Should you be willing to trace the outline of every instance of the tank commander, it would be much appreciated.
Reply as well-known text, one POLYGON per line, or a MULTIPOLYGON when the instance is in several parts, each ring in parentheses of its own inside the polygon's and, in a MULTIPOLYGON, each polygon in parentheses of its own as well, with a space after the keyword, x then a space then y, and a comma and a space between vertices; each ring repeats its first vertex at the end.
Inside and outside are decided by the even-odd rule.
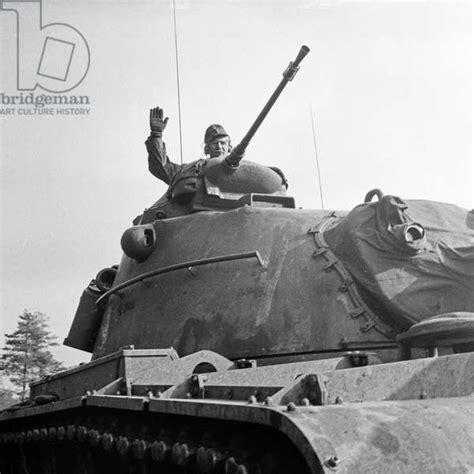
MULTIPOLYGON (((164 117, 163 109, 159 107, 150 109, 149 118, 151 132, 145 143, 148 153, 148 159, 149 171, 156 177, 164 182, 168 185, 167 197, 170 199, 174 188, 179 181, 191 181, 203 175, 203 167, 209 159, 218 158, 224 158, 227 165, 231 168, 238 168, 239 163, 231 161, 231 156, 232 146, 230 137, 222 125, 216 124, 212 124, 206 129, 204 139, 204 153, 206 157, 189 163, 177 164, 171 161, 167 155, 165 142, 161 139, 168 122, 168 117, 164 117)), ((287 187, 287 182, 281 170, 275 167, 271 167, 282 179, 283 184, 287 187)))
POLYGON ((207 158, 202 158, 193 162, 180 165, 170 161, 166 151, 166 146, 162 139, 163 133, 167 125, 168 117, 164 118, 163 108, 157 107, 150 110, 150 127, 151 133, 145 143, 148 153, 148 160, 149 170, 153 175, 168 184, 171 189, 178 179, 187 175, 199 175, 203 165, 209 159, 221 157, 226 158, 232 150, 231 140, 229 136, 222 125, 216 124, 212 124, 206 129, 204 139, 204 152, 207 158))

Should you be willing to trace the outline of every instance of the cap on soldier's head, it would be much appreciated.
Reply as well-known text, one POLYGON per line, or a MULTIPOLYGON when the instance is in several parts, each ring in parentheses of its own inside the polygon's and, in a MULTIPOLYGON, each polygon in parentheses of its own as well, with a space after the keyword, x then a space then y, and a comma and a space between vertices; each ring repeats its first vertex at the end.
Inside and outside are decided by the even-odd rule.
POLYGON ((212 124, 206 129, 205 134, 204 141, 206 145, 211 142, 214 138, 225 136, 229 136, 222 125, 216 124, 212 124))

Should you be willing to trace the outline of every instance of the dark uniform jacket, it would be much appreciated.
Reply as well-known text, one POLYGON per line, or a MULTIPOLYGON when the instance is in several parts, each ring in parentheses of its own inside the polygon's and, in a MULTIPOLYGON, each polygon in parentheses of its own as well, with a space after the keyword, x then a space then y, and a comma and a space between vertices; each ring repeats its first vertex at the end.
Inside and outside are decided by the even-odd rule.
POLYGON ((153 131, 145 143, 148 153, 148 159, 149 171, 156 177, 164 182, 169 186, 167 194, 170 199, 173 191, 178 183, 186 182, 186 187, 191 188, 197 184, 197 180, 203 175, 203 167, 208 159, 200 159, 189 163, 185 163, 181 165, 172 162, 167 155, 166 150, 166 146, 160 136, 154 136, 153 131))

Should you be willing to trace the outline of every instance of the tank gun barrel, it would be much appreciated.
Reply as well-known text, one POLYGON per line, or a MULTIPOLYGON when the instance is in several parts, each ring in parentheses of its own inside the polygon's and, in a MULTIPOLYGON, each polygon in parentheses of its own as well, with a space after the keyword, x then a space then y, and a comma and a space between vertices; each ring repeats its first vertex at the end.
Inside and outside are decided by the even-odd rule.
POLYGON ((226 159, 226 162, 232 167, 237 167, 244 155, 247 147, 256 132, 266 117, 268 113, 289 81, 291 81, 299 70, 299 65, 310 50, 307 46, 303 45, 300 49, 294 61, 290 62, 288 67, 283 73, 283 78, 275 90, 246 134, 237 146, 236 145, 230 154, 226 159))

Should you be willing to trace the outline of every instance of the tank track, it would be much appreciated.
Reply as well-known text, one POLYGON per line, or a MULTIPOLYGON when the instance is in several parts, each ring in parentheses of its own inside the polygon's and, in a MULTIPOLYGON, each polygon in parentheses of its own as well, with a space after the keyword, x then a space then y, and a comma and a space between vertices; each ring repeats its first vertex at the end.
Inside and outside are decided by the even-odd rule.
POLYGON ((0 464, 2 474, 87 474, 110 473, 149 474, 153 473, 258 474, 310 473, 309 469, 303 458, 289 439, 275 429, 249 423, 146 412, 139 413, 132 411, 87 407, 53 414, 32 416, 15 423, 14 430, 0 433, 0 464))

